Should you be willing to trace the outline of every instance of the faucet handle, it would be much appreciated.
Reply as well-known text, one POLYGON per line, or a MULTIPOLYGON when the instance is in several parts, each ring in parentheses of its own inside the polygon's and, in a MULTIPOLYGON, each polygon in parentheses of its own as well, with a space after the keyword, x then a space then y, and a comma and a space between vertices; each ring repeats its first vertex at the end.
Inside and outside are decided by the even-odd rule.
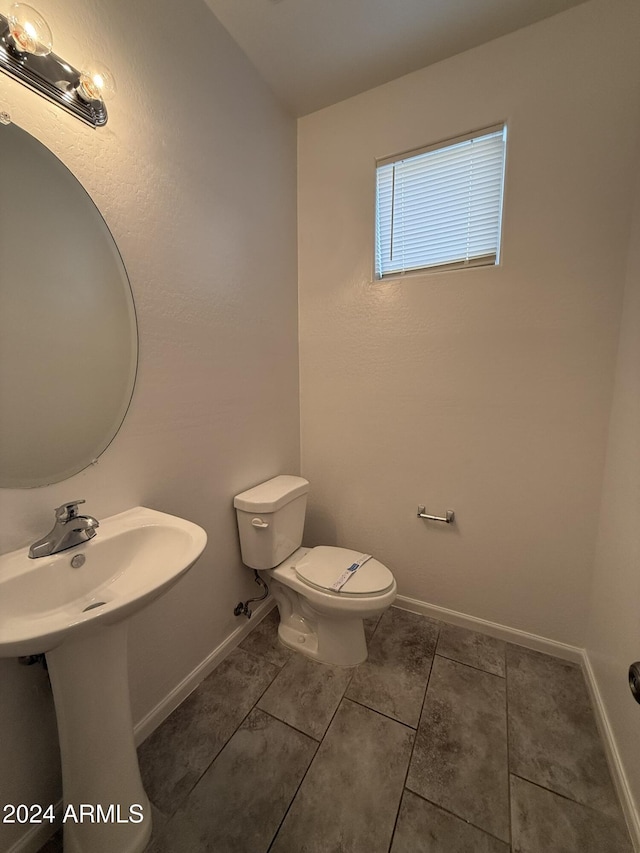
POLYGON ((79 500, 68 502, 56 508, 55 511, 56 520, 62 522, 66 522, 78 516, 77 509, 78 505, 85 503, 86 499, 79 499, 79 500))

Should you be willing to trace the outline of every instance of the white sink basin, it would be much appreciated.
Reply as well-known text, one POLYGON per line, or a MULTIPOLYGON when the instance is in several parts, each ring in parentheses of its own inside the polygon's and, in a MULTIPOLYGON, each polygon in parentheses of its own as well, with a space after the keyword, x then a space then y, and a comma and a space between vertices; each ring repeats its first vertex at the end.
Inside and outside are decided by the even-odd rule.
POLYGON ((67 639, 75 639, 99 625, 109 625, 126 618, 168 589, 192 566, 204 549, 207 539, 205 531, 194 523, 141 506, 100 521, 96 537, 87 542, 50 557, 29 558, 27 548, 0 556, 0 657, 22 656, 51 651, 67 639), (83 565, 74 569, 70 561, 76 562, 79 554, 85 558, 83 565))
POLYGON ((64 850, 73 853, 143 853, 151 834, 151 808, 143 787, 137 760, 129 698, 127 656, 128 617, 172 586, 196 562, 207 542, 205 530, 188 521, 140 506, 101 521, 95 538, 51 557, 29 558, 27 548, 0 557, 0 658, 46 653, 58 724, 65 808, 71 806, 77 811, 81 804, 118 804, 124 815, 142 811, 142 822, 64 822, 64 850))

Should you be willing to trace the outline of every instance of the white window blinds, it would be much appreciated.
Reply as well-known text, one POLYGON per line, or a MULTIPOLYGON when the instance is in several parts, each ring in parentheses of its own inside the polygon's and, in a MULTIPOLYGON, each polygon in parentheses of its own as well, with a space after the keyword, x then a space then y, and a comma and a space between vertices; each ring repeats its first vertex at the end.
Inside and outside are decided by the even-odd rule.
POLYGON ((506 125, 478 132, 404 155, 400 158, 387 158, 377 162, 376 225, 376 278, 433 267, 495 264, 499 253, 506 137, 506 125))

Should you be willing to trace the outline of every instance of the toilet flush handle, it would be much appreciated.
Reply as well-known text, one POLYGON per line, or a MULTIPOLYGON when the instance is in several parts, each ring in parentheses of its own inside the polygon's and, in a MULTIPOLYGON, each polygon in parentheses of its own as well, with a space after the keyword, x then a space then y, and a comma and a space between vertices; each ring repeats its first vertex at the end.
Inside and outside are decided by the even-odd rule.
POLYGON ((269 523, 258 517, 254 517, 251 522, 254 527, 262 529, 265 529, 269 527, 269 523))

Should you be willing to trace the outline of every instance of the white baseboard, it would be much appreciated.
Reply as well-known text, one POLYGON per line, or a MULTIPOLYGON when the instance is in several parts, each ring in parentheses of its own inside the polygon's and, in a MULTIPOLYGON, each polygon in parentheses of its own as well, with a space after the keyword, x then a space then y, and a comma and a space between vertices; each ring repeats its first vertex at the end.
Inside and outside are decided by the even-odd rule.
POLYGON ((173 690, 139 721, 134 725, 134 732, 136 745, 140 745, 184 700, 200 683, 204 678, 212 672, 267 614, 275 605, 275 600, 270 595, 266 600, 256 607, 252 614, 251 619, 243 619, 241 624, 176 686, 173 690))
POLYGON ((63 814, 63 803, 60 799, 55 807, 56 825, 46 823, 31 826, 9 849, 6 853, 37 853, 47 842, 59 827, 63 814))
POLYGON ((579 664, 582 668, 590 695, 599 731, 601 735, 614 784, 622 806, 633 845, 636 853, 640 853, 640 819, 622 762, 618 748, 586 649, 551 640, 543 637, 404 596, 398 596, 395 603, 397 607, 469 629, 479 631, 494 637, 579 664))
POLYGON ((640 819, 622 761, 615 737, 607 715, 605 707, 587 651, 583 650, 582 665, 594 710, 599 731, 603 741, 614 784, 623 809, 628 828, 635 851, 640 851, 640 819))
POLYGON ((418 613, 472 630, 478 631, 503 640, 573 662, 583 664, 583 649, 486 620, 434 605, 404 596, 397 596, 395 606, 410 611, 418 613))

